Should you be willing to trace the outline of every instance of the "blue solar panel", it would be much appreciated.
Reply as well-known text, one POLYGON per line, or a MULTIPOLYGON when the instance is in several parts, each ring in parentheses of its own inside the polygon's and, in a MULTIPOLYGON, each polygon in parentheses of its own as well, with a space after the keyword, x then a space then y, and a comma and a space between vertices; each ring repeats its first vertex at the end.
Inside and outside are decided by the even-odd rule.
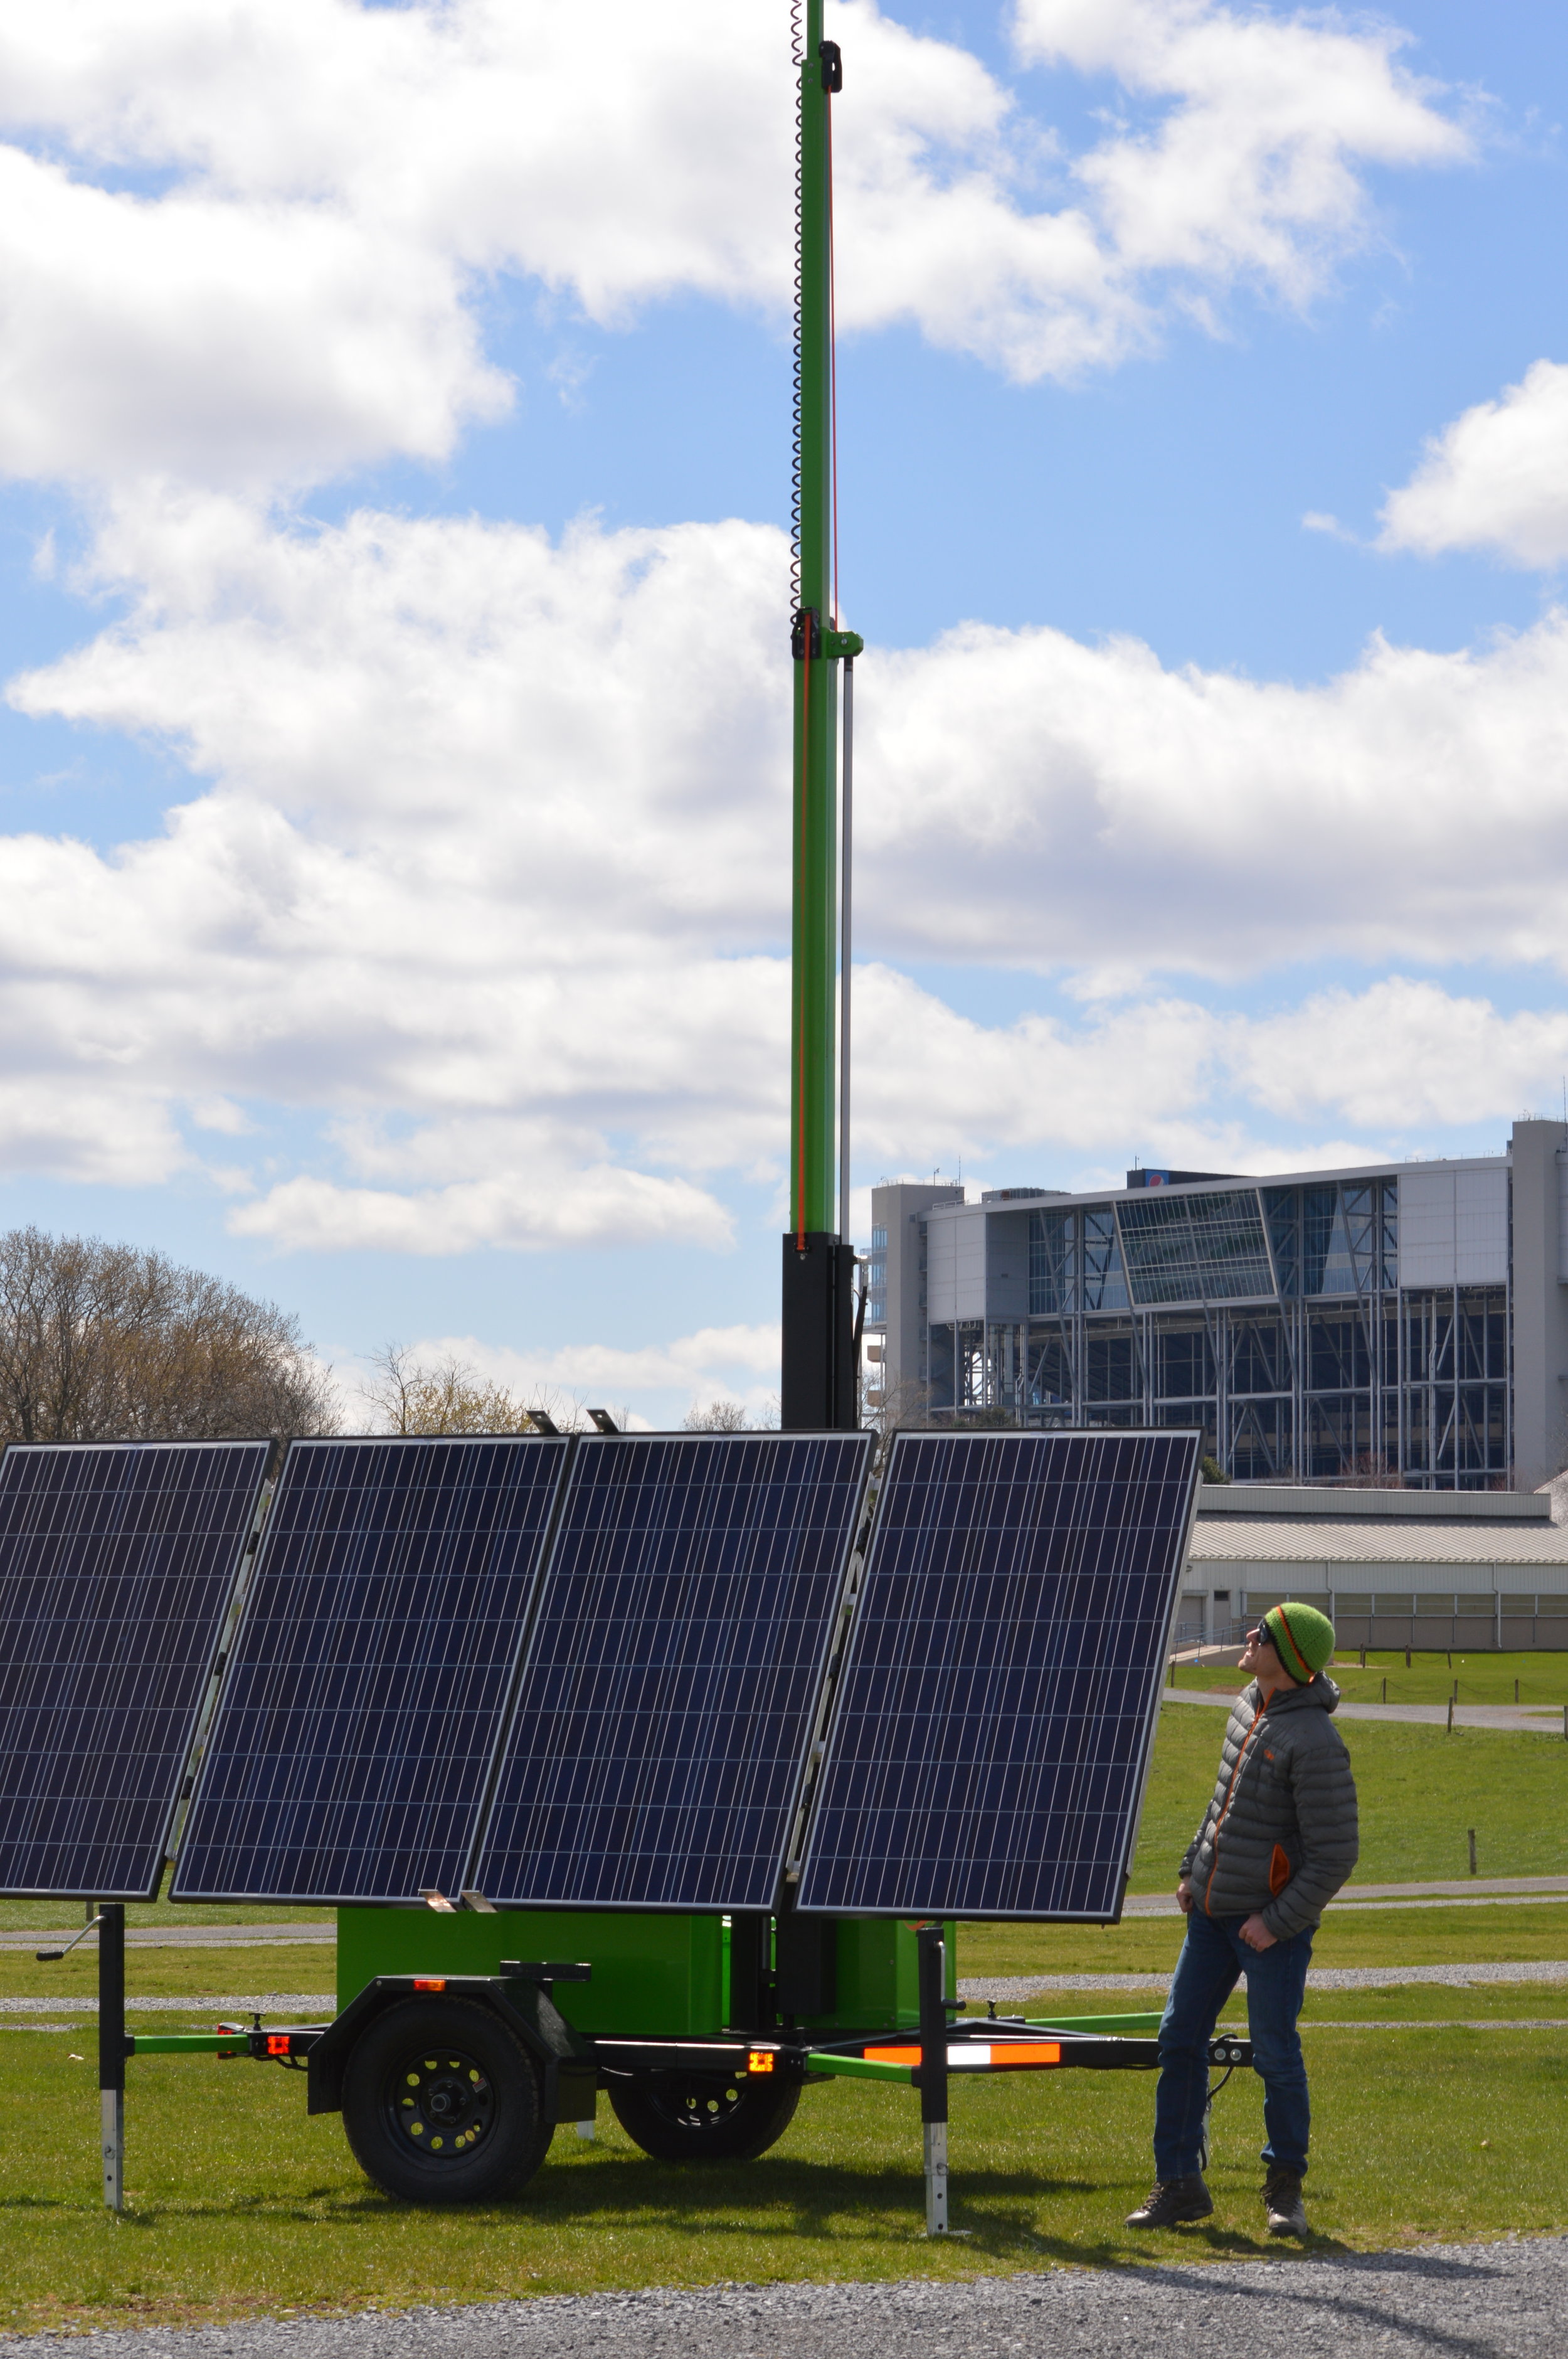
POLYGON ((900 1434, 893 1444, 813 1811, 797 1897, 803 1911, 1107 1920, 1119 1915, 1152 1745, 1164 1650, 1185 1549, 1201 1439, 1196 1434, 900 1434))
POLYGON ((326 1904, 414 1898, 423 1890, 458 1891, 536 1582, 568 1442, 508 1437, 295 1442, 288 1455, 180 1846, 171 1893, 176 1898, 281 1899, 326 1904))
POLYGON ((0 1893, 147 1899, 156 1894, 189 1754, 272 1447, 265 1442, 10 1446, 0 1464, 0 1893))
POLYGON ((579 1441, 497 1781, 494 1805, 470 1881, 495 1903, 643 1908, 771 1909, 775 1901, 870 1460, 869 1435, 611 1437, 579 1441))

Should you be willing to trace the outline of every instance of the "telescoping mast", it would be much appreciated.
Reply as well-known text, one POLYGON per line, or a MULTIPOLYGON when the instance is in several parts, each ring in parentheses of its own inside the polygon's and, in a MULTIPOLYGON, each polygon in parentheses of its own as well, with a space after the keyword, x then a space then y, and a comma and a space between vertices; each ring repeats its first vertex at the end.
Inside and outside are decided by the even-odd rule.
POLYGON ((860 636, 838 627, 831 106, 843 81, 839 47, 823 38, 823 0, 796 0, 792 11, 797 78, 796 300, 795 375, 791 656, 794 677, 794 716, 790 1228, 784 1239, 781 1422, 784 1430, 852 1430, 858 1423, 853 1250, 849 1239, 849 795, 853 658, 863 650, 860 636), (838 761, 841 703, 844 720, 845 793, 841 832, 838 761))

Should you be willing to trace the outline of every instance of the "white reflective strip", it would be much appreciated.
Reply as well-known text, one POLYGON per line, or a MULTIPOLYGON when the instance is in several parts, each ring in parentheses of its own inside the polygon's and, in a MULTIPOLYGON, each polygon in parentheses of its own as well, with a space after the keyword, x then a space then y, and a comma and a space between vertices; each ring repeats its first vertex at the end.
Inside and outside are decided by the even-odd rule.
POLYGON ((967 2043, 961 2046, 949 2046, 947 2052, 948 2071, 967 2069, 989 2069, 991 2059, 991 2047, 967 2043))

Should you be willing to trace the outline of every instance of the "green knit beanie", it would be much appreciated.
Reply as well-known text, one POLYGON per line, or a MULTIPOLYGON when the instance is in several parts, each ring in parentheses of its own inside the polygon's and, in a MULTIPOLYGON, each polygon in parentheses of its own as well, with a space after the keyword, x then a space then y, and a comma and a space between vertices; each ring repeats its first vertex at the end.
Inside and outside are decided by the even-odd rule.
POLYGON ((1263 1618, 1263 1627, 1288 1674, 1299 1683, 1307 1683, 1330 1662, 1336 1638, 1333 1623, 1320 1611, 1301 1602, 1287 1602, 1270 1610, 1263 1618))

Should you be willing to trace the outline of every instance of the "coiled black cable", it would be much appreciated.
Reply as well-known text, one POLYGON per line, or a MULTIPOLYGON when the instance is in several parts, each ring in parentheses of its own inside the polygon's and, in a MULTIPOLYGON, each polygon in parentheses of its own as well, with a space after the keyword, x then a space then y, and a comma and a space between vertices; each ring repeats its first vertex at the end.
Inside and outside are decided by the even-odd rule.
POLYGON ((791 462, 791 511, 790 605, 793 617, 801 604, 801 559, 803 452, 802 272, 801 252, 804 231, 804 124, 798 82, 799 71, 805 61, 803 17, 805 0, 790 0, 792 62, 797 76, 795 144, 793 397, 791 462))

